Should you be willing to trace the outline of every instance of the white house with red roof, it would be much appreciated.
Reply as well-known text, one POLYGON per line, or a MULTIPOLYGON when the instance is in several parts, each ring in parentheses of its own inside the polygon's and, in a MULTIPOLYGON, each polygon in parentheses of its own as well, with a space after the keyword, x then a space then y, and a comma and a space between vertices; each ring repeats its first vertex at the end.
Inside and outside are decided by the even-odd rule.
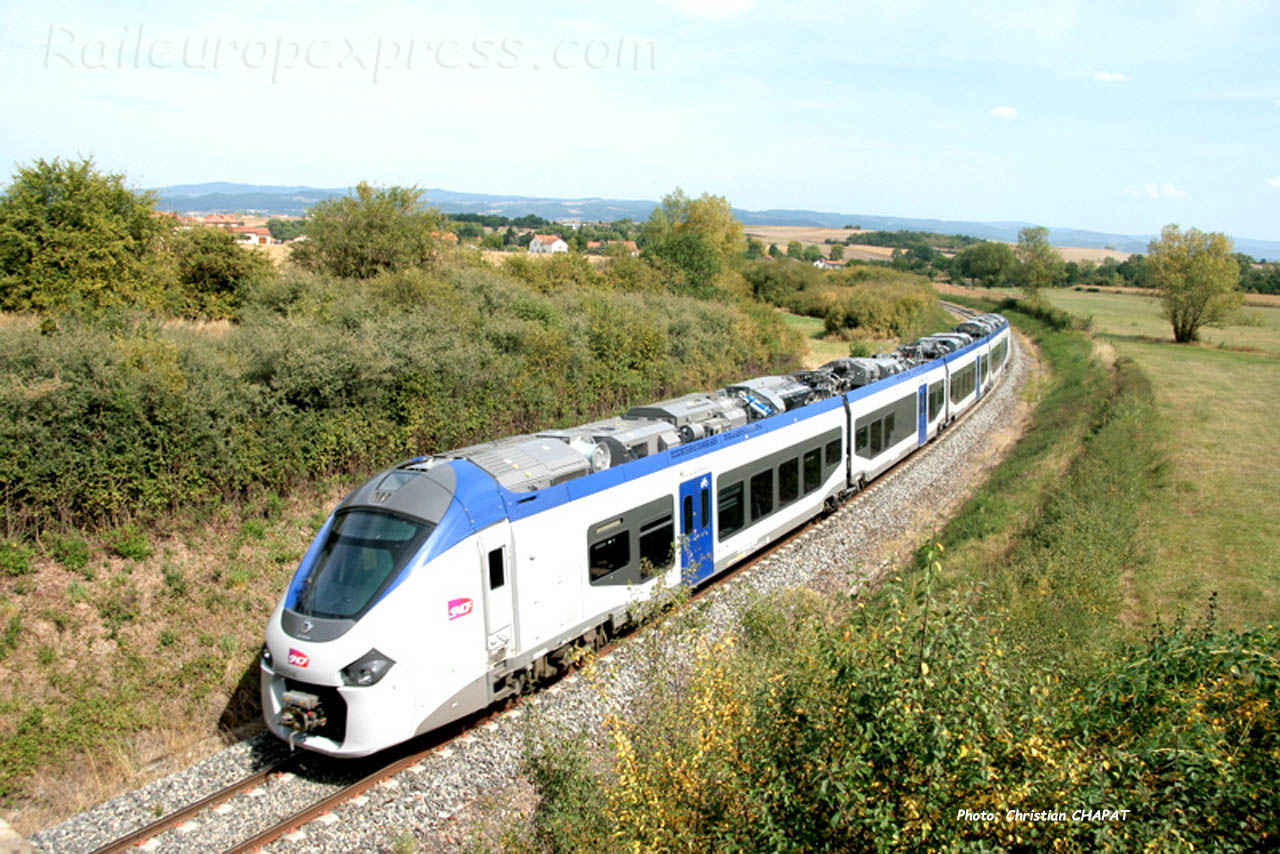
POLYGON ((236 238, 237 242, 258 245, 270 245, 273 241, 269 229, 260 227, 239 226, 231 229, 236 238))
POLYGON ((563 253, 568 252, 568 244, 557 235, 547 235, 535 234, 531 240, 528 249, 528 253, 540 254, 563 253))

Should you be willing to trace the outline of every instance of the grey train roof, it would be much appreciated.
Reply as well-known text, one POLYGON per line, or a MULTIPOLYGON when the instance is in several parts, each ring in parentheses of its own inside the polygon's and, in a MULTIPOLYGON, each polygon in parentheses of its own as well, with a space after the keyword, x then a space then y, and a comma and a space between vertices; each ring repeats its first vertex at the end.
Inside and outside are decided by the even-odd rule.
MULTIPOLYGON (((535 491, 685 444, 867 385, 959 349, 964 343, 991 333, 1006 322, 1000 315, 982 315, 965 320, 956 330, 922 338, 895 351, 870 358, 841 358, 815 369, 748 379, 712 392, 702 392, 635 407, 620 416, 583 425, 506 438, 462 448, 402 465, 402 469, 431 471, 437 462, 448 459, 467 459, 491 475, 507 490, 518 492, 535 491)), ((360 491, 372 497, 378 490, 370 487, 381 482, 377 478, 360 491)))

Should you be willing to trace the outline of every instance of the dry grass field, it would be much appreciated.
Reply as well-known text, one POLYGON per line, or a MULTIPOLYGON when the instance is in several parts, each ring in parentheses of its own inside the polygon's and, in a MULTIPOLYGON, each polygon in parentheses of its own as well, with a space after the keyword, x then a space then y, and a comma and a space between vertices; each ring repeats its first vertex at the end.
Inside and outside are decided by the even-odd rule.
MULTIPOLYGON (((766 244, 775 243, 782 249, 792 240, 817 246, 827 255, 827 240, 843 242, 849 235, 867 233, 872 230, 794 226, 752 225, 746 227, 746 235, 760 240, 766 244)), ((1102 248, 1059 246, 1056 248, 1065 261, 1100 263, 1109 257, 1119 261, 1127 260, 1131 253, 1102 248)), ((846 259, 885 261, 892 259, 893 248, 873 245, 854 245, 845 248, 846 259)))

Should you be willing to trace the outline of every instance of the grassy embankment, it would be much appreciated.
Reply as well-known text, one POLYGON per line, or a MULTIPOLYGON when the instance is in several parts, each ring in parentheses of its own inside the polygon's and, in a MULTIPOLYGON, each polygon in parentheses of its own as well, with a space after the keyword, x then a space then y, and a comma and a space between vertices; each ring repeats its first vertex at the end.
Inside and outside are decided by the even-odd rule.
MULTIPOLYGON (((1155 614, 1154 600, 1142 594, 1167 571, 1168 550, 1144 533, 1184 491, 1167 402, 1159 370, 1153 383, 1126 354, 1110 367, 1085 336, 1022 317, 1052 368, 1028 434, 937 540, 902 578, 858 604, 801 595, 759 601, 736 638, 698 655, 674 695, 652 703, 632 722, 614 721, 594 759, 577 746, 552 743, 528 768, 543 796, 535 821, 540 842, 553 850, 590 850, 607 840, 649 850, 1221 850, 1250 851, 1277 845, 1269 817, 1280 811, 1274 771, 1280 758, 1280 635, 1270 626, 1241 636, 1221 629, 1204 590, 1216 587, 1215 566, 1195 569, 1206 585, 1167 594, 1199 619, 1139 633, 1155 614), (1072 820, 1075 809, 1130 810, 1124 821, 1072 820), (1062 810, 1063 820, 1006 821, 1008 811, 1062 810), (967 818, 963 810, 992 814, 993 820, 967 818)), ((1260 626, 1272 614, 1256 599, 1232 622, 1260 626)), ((1193 539, 1213 541, 1217 517, 1203 527, 1177 518, 1162 525, 1194 530, 1193 539)), ((1184 348, 1174 359, 1219 355, 1184 348)), ((1234 467, 1239 478, 1254 467, 1241 458, 1234 467)))

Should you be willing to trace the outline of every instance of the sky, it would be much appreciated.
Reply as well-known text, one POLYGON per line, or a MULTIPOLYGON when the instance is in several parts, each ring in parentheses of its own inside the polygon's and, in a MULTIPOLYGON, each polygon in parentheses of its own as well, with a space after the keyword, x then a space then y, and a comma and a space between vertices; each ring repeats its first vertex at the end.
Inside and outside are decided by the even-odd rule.
POLYGON ((1115 2, 763 2, 759 0, 634 0, 630 2, 485 3, 470 12, 445 2, 87 3, 5 1, 0 2, 1 158, 11 171, 38 158, 87 156, 141 188, 214 181, 344 188, 360 181, 530 196, 656 199, 676 187, 725 196, 740 209, 798 208, 889 216, 1025 222, 1130 234, 1155 234, 1165 223, 1280 241, 1280 3, 1221 0, 1115 2))

